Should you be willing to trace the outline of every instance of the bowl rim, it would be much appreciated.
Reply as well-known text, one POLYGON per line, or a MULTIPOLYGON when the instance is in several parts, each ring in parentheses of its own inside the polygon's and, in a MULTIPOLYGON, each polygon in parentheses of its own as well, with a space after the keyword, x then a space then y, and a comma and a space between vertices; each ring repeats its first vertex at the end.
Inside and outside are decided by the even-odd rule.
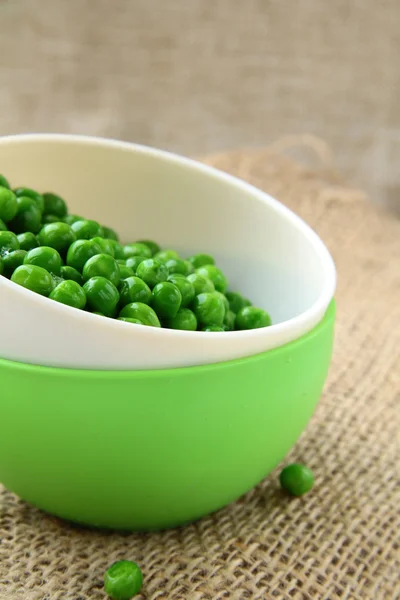
MULTIPOLYGON (((130 152, 138 153, 190 169, 223 181, 243 191, 243 193, 257 198, 295 226, 308 240, 319 257, 326 277, 322 291, 313 304, 299 315, 268 327, 250 330, 223 332, 233 340, 238 339, 277 336, 287 337, 289 331, 307 328, 311 331, 314 325, 322 320, 335 293, 337 276, 334 262, 327 248, 319 236, 304 220, 278 200, 255 186, 237 177, 201 162, 169 151, 131 142, 97 136, 56 133, 28 133, 14 135, 0 136, 0 145, 23 144, 27 142, 69 144, 76 144, 90 146, 104 146, 130 152)), ((136 327, 145 327, 113 319, 109 319, 73 308, 50 300, 53 309, 70 316, 72 311, 77 321, 81 319, 96 319, 104 325, 111 323, 113 327, 130 328, 133 334, 136 327)), ((206 332, 163 329, 146 327, 146 334, 158 336, 167 333, 172 337, 187 339, 195 336, 209 339, 221 336, 220 332, 206 332)), ((32 300, 34 295, 36 303, 48 303, 49 299, 20 286, 20 292, 27 295, 27 299, 32 300)), ((1 276, 0 285, 8 286, 18 285, 1 276)), ((290 338, 294 340, 303 335, 297 335, 290 338)), ((274 344, 274 349, 279 347, 284 344, 274 344)))

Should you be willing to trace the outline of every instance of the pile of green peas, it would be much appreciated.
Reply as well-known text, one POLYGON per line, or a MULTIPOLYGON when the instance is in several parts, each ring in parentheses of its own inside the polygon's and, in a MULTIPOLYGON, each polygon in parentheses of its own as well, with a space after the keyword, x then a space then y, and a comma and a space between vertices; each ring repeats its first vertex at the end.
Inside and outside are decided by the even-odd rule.
POLYGON ((161 248, 153 241, 143 240, 121 245, 116 231, 93 220, 70 214, 64 199, 53 193, 40 193, 30 188, 20 187, 12 190, 5 176, 0 175, 0 274, 17 284, 51 299, 78 309, 136 324, 182 330, 216 332, 253 329, 272 325, 268 312, 254 306, 238 292, 228 291, 228 282, 223 272, 216 266, 214 258, 207 254, 197 254, 184 259, 174 250, 161 248))

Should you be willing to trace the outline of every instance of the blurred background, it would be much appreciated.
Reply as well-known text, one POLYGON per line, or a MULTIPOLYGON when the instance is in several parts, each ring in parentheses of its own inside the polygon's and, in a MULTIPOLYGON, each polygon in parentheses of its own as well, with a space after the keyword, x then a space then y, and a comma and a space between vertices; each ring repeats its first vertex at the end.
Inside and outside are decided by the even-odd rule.
POLYGON ((24 132, 67 132, 105 136, 152 145, 195 156, 246 146, 266 145, 283 136, 309 134, 322 138, 332 150, 338 168, 356 185, 366 190, 376 202, 387 204, 400 211, 400 0, 167 0, 0 0, 0 135, 24 132))

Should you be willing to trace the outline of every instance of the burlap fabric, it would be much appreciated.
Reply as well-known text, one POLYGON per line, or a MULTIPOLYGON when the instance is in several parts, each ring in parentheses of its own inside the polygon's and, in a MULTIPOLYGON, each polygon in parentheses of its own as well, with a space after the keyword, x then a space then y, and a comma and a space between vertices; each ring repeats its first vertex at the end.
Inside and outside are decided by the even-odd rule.
POLYGON ((310 171, 271 151, 255 151, 218 156, 209 161, 250 181, 277 196, 307 220, 324 239, 335 257, 339 275, 336 347, 328 382, 314 419, 286 461, 303 461, 313 469, 317 478, 314 490, 302 499, 289 498, 279 490, 277 472, 234 505, 183 529, 155 534, 125 534, 86 530, 49 517, 5 491, 1 491, 0 600, 103 600, 102 578, 107 565, 120 558, 134 559, 142 566, 145 578, 142 600, 243 600, 247 599, 336 600, 393 600, 400 598, 399 565, 400 498, 398 460, 399 405, 400 221, 367 203, 362 193, 345 187, 337 177, 322 171, 310 171))

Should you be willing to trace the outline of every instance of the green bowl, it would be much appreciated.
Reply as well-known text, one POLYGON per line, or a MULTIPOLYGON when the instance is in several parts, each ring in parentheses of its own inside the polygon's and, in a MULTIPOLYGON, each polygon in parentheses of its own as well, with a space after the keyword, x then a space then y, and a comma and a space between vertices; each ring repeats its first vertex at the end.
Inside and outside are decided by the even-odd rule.
POLYGON ((0 481, 22 498, 50 513, 69 520, 94 526, 139 530, 164 529, 195 520, 232 502, 259 482, 281 461, 300 435, 314 411, 326 377, 332 350, 335 310, 333 301, 322 321, 310 332, 291 343, 252 357, 212 365, 168 370, 126 371, 93 371, 50 368, 0 360, 0 410, 2 429, 0 440, 0 481))

